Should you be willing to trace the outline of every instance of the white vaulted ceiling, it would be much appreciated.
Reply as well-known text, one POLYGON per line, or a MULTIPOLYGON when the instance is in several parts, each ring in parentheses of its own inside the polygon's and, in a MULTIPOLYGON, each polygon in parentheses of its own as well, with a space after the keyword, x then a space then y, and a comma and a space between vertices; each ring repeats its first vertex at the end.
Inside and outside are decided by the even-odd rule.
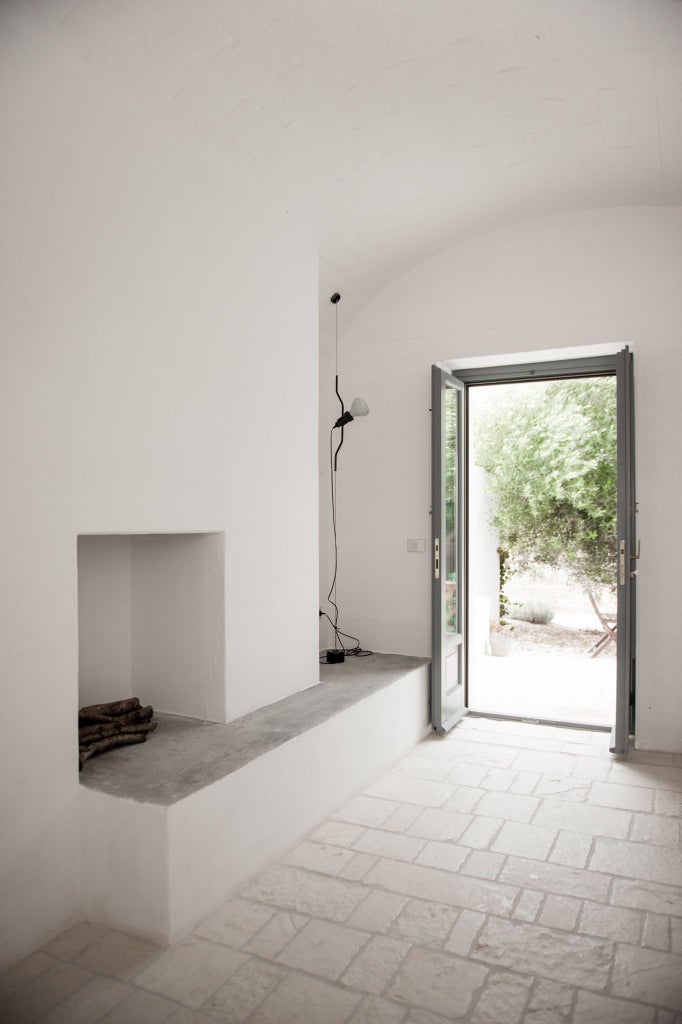
POLYGON ((211 149, 235 175, 268 196, 278 207, 315 225, 321 244, 321 298, 344 289, 355 306, 423 258, 476 233, 533 216, 581 208, 682 202, 682 0, 79 0, 29 0, 83 58, 211 149))

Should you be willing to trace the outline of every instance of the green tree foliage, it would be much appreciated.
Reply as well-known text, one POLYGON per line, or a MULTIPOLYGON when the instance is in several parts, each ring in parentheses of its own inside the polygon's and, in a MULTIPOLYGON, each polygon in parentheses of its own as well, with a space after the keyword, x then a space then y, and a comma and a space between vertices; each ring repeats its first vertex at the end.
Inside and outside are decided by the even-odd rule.
POLYGON ((499 533, 501 547, 510 551, 516 569, 536 563, 566 567, 587 586, 615 586, 617 540, 616 533, 617 491, 615 378, 608 377, 512 385, 505 388, 494 405, 492 401, 482 408, 476 421, 476 462, 487 470, 495 508, 492 521, 499 533))

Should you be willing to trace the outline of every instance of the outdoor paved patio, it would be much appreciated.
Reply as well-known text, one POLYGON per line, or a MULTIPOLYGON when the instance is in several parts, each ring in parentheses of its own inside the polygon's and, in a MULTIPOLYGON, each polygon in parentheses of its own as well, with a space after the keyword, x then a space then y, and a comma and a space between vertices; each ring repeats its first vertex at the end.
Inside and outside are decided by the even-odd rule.
POLYGON ((0 1019, 8 1024, 212 1024, 440 1024, 458 1020, 473 1024, 672 1024, 682 1021, 682 861, 679 850, 682 803, 682 756, 647 752, 624 762, 609 755, 604 733, 468 717, 445 738, 427 738, 271 867, 262 872, 183 941, 166 950, 96 925, 76 924, 0 977, 0 1019))
POLYGON ((616 657, 604 654, 593 659, 583 654, 546 654, 513 651, 508 657, 481 656, 471 660, 469 671, 469 706, 476 711, 494 714, 597 726, 613 726, 616 689, 616 657))

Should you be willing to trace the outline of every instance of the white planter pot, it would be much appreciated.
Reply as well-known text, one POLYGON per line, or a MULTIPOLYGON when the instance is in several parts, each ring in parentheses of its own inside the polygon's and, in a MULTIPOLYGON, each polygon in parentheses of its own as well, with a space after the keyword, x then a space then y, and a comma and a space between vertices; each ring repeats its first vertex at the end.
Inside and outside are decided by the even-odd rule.
POLYGON ((496 657, 507 657, 511 652, 513 644, 513 639, 511 636, 496 634, 491 634, 489 639, 490 643, 491 654, 496 657))

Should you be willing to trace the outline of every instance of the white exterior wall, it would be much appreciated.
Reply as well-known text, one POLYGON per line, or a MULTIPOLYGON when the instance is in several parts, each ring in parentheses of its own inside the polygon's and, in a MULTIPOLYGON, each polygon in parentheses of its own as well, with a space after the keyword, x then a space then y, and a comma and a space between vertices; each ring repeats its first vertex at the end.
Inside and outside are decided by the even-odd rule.
POLYGON ((307 233, 250 196, 173 124, 114 91, 96 70, 48 29, 32 23, 31 5, 12 5, 0 11, 0 113, 5 143, 0 167, 3 235, 0 426, 2 585, 0 594, 2 707, 0 722, 0 796, 3 836, 0 852, 0 962, 16 959, 75 917, 79 861, 77 741, 78 672, 77 535, 87 533, 180 533, 211 529, 225 535, 225 570, 227 718, 235 717, 317 682, 318 509, 317 504, 317 249, 307 233))
POLYGON ((639 526, 642 548, 638 582, 638 686, 637 741, 642 748, 682 751, 682 690, 678 683, 677 648, 681 634, 678 593, 682 558, 677 540, 682 484, 679 397, 682 381, 682 211, 681 207, 598 210, 544 218, 478 237, 427 261, 382 292, 342 336, 347 394, 363 394, 373 413, 354 430, 362 431, 360 450, 344 461, 344 502, 339 511, 339 546, 345 566, 338 590, 347 630, 361 635, 365 647, 411 655, 429 655, 430 556, 404 555, 406 537, 430 537, 430 365, 440 361, 531 353, 593 345, 631 346, 635 355, 639 526))

